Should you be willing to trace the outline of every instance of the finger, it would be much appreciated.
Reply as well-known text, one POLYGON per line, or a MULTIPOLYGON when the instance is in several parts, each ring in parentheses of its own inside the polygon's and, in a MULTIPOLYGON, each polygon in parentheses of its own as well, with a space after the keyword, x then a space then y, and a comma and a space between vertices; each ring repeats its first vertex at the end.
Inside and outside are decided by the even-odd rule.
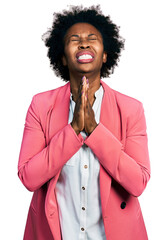
POLYGON ((86 78, 87 77, 83 76, 80 82, 80 84, 78 90, 78 97, 81 97, 83 90, 84 92, 84 87, 86 79, 86 78))
POLYGON ((86 85, 87 83, 86 90, 86 100, 89 101, 89 97, 88 99, 89 95, 89 81, 90 80, 86 79, 86 85))
POLYGON ((87 79, 86 78, 87 88, 89 88, 89 80, 87 79))
POLYGON ((88 96, 87 87, 87 80, 85 76, 83 83, 83 85, 82 92, 84 96, 83 97, 83 102, 85 106, 86 103, 86 97, 88 96))
MULTIPOLYGON (((85 87, 85 104, 87 104, 88 98, 88 91, 89 89, 88 82, 85 87)), ((87 79, 87 81, 88 81, 88 80, 87 79)))
POLYGON ((81 94, 81 103, 83 111, 84 111, 84 110, 86 103, 86 98, 85 100, 86 96, 86 86, 85 85, 87 84, 84 84, 81 94))

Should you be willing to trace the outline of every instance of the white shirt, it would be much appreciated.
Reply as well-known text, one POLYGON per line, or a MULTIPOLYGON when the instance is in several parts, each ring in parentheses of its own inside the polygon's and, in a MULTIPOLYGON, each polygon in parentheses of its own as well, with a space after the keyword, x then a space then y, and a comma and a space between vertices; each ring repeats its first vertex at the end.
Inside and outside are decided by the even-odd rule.
MULTIPOLYGON (((62 235, 62 240, 106 240, 104 226, 102 216, 99 183, 99 175, 100 165, 98 160, 90 148, 85 145, 83 145, 67 162, 63 167, 56 185, 56 193, 58 204, 60 223, 62 235)), ((93 108, 95 115, 96 122, 99 123, 101 106, 104 91, 102 85, 95 93, 96 98, 93 104, 93 108)), ((75 103, 72 99, 72 93, 70 97, 70 101, 69 118, 68 123, 72 122, 75 105, 75 103)), ((84 139, 86 138, 86 134, 83 130, 81 134, 84 139)))

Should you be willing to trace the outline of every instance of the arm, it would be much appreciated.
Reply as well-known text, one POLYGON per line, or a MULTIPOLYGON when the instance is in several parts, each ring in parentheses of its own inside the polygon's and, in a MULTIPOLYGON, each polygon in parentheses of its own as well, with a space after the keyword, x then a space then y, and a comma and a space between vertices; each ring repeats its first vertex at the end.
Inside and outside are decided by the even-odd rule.
POLYGON ((50 179, 55 176, 67 161, 79 150, 83 143, 83 138, 78 137, 73 129, 69 123, 62 129, 56 133, 50 141, 50 142, 46 147, 45 137, 44 133, 41 127, 39 114, 38 113, 36 101, 36 95, 32 101, 27 113, 24 131, 20 153, 18 167, 18 175, 20 179, 27 189, 31 191, 34 191, 39 188, 50 179))
POLYGON ((91 134, 85 141, 85 144, 89 146, 95 154, 103 166, 110 175, 113 178, 121 185, 131 194, 135 196, 139 196, 143 192, 150 177, 150 164, 149 160, 147 143, 146 126, 144 112, 141 103, 137 112, 138 113, 128 119, 126 142, 124 149, 120 141, 101 123, 100 123, 91 134))

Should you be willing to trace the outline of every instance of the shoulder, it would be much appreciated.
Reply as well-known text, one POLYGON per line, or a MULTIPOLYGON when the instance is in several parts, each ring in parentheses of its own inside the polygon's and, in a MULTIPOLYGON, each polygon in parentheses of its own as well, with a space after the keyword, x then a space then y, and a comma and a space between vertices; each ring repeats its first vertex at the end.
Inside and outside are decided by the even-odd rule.
POLYGON ((55 89, 50 90, 43 92, 38 93, 33 96, 32 103, 34 105, 38 108, 44 108, 42 109, 46 108, 47 109, 54 105, 54 104, 56 100, 59 95, 59 94, 63 94, 63 93, 67 88, 68 84, 63 85, 65 86, 61 86, 55 89))
POLYGON ((33 97, 37 102, 38 100, 38 103, 42 102, 46 102, 44 103, 50 102, 55 99, 57 95, 58 95, 60 91, 64 89, 66 85, 62 86, 61 86, 55 89, 50 90, 43 92, 38 93, 33 96, 33 97))
POLYGON ((142 103, 138 100, 137 99, 130 96, 124 94, 115 90, 112 90, 115 96, 116 100, 116 101, 120 107, 124 108, 125 109, 135 110, 135 109, 140 107, 141 105, 142 107, 142 103))
POLYGON ((110 96, 114 96, 116 103, 122 108, 126 108, 127 110, 129 106, 129 109, 134 109, 140 106, 141 105, 143 104, 138 100, 132 97, 122 93, 113 89, 108 85, 105 82, 101 81, 104 88, 109 95, 110 93, 110 96))
POLYGON ((113 90, 115 95, 117 104, 121 115, 125 117, 129 123, 130 122, 133 123, 137 121, 142 118, 143 115, 144 117, 144 110, 142 102, 134 98, 119 92, 113 90))
POLYGON ((115 101, 119 110, 120 114, 126 116, 124 117, 129 117, 134 116, 140 112, 144 111, 143 110, 143 103, 138 100, 132 97, 115 90, 110 87, 106 84, 103 83, 104 86, 107 91, 109 96, 115 101))

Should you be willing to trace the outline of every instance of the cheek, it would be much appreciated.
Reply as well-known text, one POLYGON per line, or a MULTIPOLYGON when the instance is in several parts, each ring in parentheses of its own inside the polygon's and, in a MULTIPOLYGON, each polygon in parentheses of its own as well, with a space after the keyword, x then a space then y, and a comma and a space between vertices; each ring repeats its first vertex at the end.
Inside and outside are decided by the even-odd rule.
POLYGON ((98 53, 101 55, 103 55, 104 50, 104 46, 103 48, 102 44, 98 44, 100 45, 96 45, 95 48, 95 49, 97 52, 98 53))
POLYGON ((74 52, 73 52, 71 48, 71 50, 69 49, 66 50, 65 48, 64 53, 65 56, 63 57, 65 58, 64 63, 66 62, 65 66, 66 65, 69 66, 69 67, 75 63, 76 62, 76 58, 74 52))
POLYGON ((73 59, 74 57, 74 53, 75 49, 74 46, 71 45, 68 47, 69 48, 64 50, 66 58, 68 58, 73 59))

